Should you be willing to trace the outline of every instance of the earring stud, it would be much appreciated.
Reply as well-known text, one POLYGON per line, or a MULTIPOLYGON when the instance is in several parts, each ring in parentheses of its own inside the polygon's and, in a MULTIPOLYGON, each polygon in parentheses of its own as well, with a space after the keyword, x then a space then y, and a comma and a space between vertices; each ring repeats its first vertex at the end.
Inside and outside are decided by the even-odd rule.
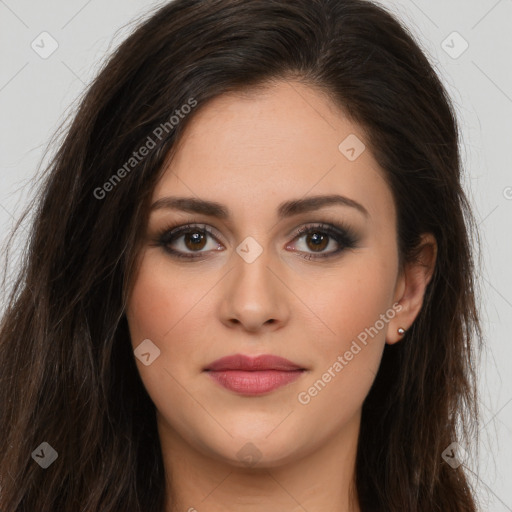
POLYGON ((399 335, 403 335, 405 332, 405 330, 404 329, 400 327, 399 329, 398 327, 398 331, 397 329, 399 335))

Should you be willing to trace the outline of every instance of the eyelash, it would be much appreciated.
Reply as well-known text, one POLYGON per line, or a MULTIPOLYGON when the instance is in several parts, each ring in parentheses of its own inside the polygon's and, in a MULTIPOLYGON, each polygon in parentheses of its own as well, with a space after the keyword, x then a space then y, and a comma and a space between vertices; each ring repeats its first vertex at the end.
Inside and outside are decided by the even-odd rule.
MULTIPOLYGON (((358 240, 352 229, 345 225, 335 222, 335 224, 330 224, 322 222, 307 225, 295 230, 293 241, 306 235, 314 233, 318 233, 327 235, 335 241, 341 248, 328 253, 307 253, 307 256, 300 256, 307 260, 318 260, 333 257, 346 250, 356 247, 358 240)), ((167 226, 157 233, 154 245, 161 247, 174 258, 185 260, 194 260, 202 257, 203 252, 199 252, 195 255, 192 253, 184 253, 169 248, 169 244, 179 239, 182 235, 194 233, 198 232, 203 234, 207 233, 218 242, 217 238, 213 230, 204 224, 192 222, 185 225, 176 224, 167 226)))

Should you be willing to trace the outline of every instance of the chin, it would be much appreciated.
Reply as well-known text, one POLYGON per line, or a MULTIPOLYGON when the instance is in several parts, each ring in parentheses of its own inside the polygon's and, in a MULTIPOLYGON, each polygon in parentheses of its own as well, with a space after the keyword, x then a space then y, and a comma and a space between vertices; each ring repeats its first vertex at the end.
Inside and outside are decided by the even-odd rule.
POLYGON ((221 446, 212 446, 212 438, 208 439, 209 447, 215 458, 219 459, 228 464, 240 468, 257 469, 277 467, 285 465, 294 461, 303 450, 299 448, 299 443, 290 436, 288 432, 283 431, 282 435, 278 436, 273 433, 269 436, 269 430, 258 434, 251 438, 246 433, 243 435, 233 435, 233 438, 221 441, 221 446))

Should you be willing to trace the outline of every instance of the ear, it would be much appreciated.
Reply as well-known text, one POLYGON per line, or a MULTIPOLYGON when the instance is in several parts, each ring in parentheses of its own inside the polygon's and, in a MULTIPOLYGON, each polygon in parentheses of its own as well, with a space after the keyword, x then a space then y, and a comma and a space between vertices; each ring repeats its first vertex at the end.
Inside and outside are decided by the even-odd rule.
POLYGON ((406 262, 401 270, 396 284, 393 304, 398 303, 401 307, 394 318, 389 322, 386 343, 393 344, 404 338, 397 332, 400 327, 407 331, 413 323, 420 311, 423 303, 426 288, 430 281, 434 272, 437 255, 437 245, 435 237, 429 233, 424 233, 421 238, 417 257, 414 261, 406 262))

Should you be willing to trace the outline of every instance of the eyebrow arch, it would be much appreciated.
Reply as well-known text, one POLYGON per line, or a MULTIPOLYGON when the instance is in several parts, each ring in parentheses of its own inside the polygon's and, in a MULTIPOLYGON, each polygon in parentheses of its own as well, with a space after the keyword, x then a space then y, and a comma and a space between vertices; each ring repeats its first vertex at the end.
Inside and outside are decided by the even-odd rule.
MULTIPOLYGON (((349 207, 356 209, 366 217, 370 217, 369 212, 359 203, 347 197, 339 195, 319 195, 305 198, 287 201, 280 204, 278 208, 278 218, 282 219, 303 213, 309 212, 332 205, 339 205, 349 207)), ((229 209, 217 202, 189 197, 163 197, 154 202, 151 207, 151 211, 162 209, 167 209, 180 210, 192 213, 197 213, 215 217, 222 219, 227 219, 230 215, 229 209)))

